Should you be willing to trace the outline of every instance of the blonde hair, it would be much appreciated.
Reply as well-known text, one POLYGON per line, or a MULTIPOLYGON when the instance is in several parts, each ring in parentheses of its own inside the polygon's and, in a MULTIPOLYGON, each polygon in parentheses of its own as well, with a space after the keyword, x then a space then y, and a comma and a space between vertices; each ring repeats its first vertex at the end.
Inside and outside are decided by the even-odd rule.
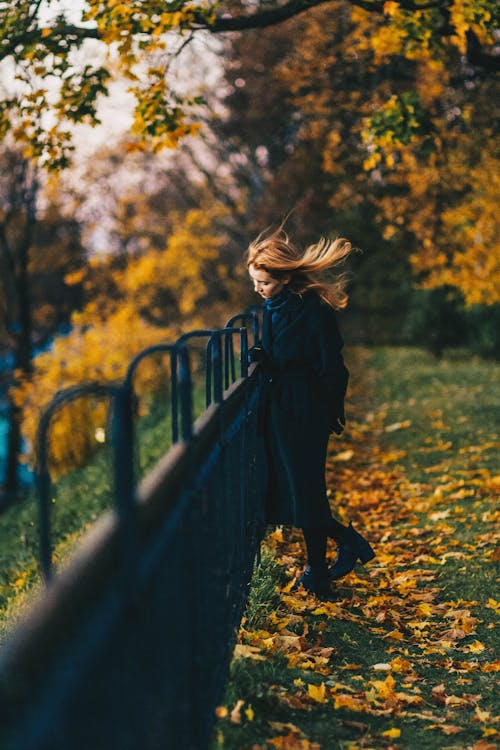
POLYGON ((347 304, 348 296, 345 290, 347 282, 346 274, 336 275, 332 281, 324 282, 317 278, 318 273, 330 269, 344 261, 353 249, 351 244, 345 237, 332 240, 322 238, 315 244, 308 246, 302 253, 291 241, 281 225, 275 231, 265 230, 250 244, 246 253, 247 268, 251 265, 268 273, 274 278, 279 279, 290 274, 288 288, 294 293, 300 295, 312 290, 334 309, 343 309, 347 304))

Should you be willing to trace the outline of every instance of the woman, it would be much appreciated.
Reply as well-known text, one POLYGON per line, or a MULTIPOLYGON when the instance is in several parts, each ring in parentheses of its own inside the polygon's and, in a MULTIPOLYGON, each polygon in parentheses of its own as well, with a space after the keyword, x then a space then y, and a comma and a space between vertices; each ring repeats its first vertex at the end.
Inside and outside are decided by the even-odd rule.
POLYGON ((345 426, 344 399, 348 378, 341 352, 343 343, 337 327, 335 311, 346 306, 345 278, 340 277, 328 284, 317 280, 317 273, 333 267, 348 256, 353 247, 346 239, 322 240, 301 253, 292 243, 282 227, 275 231, 261 234, 247 249, 247 267, 256 292, 264 299, 262 346, 254 348, 254 356, 262 365, 264 382, 261 409, 269 472, 267 498, 267 523, 291 525, 302 528, 307 551, 307 567, 296 583, 322 597, 330 593, 330 582, 340 578, 352 570, 357 560, 366 562, 375 556, 369 544, 351 525, 347 527, 332 518, 326 493, 325 466, 328 440, 331 433, 340 434, 345 426), (335 538, 338 549, 336 561, 329 569, 326 563, 327 536, 335 538))

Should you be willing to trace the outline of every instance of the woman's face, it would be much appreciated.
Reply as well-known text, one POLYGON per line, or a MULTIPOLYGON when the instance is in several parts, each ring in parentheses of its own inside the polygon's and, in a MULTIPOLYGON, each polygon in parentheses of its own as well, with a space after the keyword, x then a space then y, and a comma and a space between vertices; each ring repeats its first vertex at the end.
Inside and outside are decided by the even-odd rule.
POLYGON ((265 270, 257 268, 252 264, 249 267, 249 274, 254 286, 254 290, 265 299, 269 299, 275 296, 281 292, 290 279, 290 276, 281 277, 280 279, 277 279, 272 276, 265 270))

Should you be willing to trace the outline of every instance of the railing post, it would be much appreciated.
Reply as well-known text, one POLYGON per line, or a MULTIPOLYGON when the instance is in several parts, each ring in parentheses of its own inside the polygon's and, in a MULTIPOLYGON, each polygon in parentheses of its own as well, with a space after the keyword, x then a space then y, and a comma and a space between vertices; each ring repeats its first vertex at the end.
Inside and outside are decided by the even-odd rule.
POLYGON ((177 375, 178 377, 177 368, 177 351, 174 346, 171 351, 171 409, 172 431, 172 442, 175 443, 178 441, 179 437, 178 410, 178 382, 177 375))
POLYGON ((243 326, 240 330, 240 374, 242 378, 246 378, 248 375, 248 338, 247 329, 243 326))
POLYGON ((109 385, 98 383, 90 383, 77 386, 72 386, 58 392, 48 404, 39 422, 36 438, 36 449, 35 480, 38 493, 39 521, 39 532, 40 548, 39 553, 40 567, 43 578, 48 583, 52 575, 51 507, 51 492, 52 484, 48 464, 48 452, 47 443, 51 421, 55 413, 68 403, 78 398, 88 396, 109 396, 111 390, 109 385))
POLYGON ((114 485, 117 511, 124 519, 128 519, 134 504, 134 435, 132 401, 132 391, 127 383, 114 389, 113 395, 112 442, 114 450, 114 485))
POLYGON ((179 389, 181 405, 181 417, 182 439, 186 441, 190 440, 192 436, 192 383, 190 370, 189 353, 183 346, 179 351, 180 358, 179 389))
POLYGON ((212 363, 213 355, 213 342, 212 337, 208 341, 206 347, 206 356, 205 389, 205 404, 206 408, 211 405, 212 399, 212 377, 213 361, 212 363))
POLYGON ((216 403, 220 403, 223 398, 222 360, 221 331, 216 331, 212 336, 210 340, 212 348, 212 357, 214 388, 214 399, 216 403))
POLYGON ((40 420, 37 433, 37 454, 35 470, 35 480, 38 493, 39 507, 39 538, 40 546, 39 555, 41 572, 46 583, 50 581, 52 560, 50 515, 51 507, 51 481, 48 466, 47 435, 50 423, 51 413, 47 411, 40 420))
MULTIPOLYGON (((227 328, 233 327, 238 320, 243 322, 243 321, 247 320, 251 321, 253 336, 253 341, 254 345, 258 342, 259 338, 259 320, 257 312, 256 312, 249 308, 245 312, 236 314, 230 318, 227 322, 225 326, 227 328)), ((255 309, 259 309, 256 306, 255 309)))

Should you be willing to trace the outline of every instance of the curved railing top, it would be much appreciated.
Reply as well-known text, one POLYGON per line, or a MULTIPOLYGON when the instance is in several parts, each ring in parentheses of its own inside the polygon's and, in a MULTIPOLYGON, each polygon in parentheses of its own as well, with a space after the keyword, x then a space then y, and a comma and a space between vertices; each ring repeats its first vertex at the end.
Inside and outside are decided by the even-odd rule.
POLYGON ((233 337, 237 334, 240 338, 240 376, 244 378, 248 373, 248 350, 247 327, 236 327, 236 322, 251 322, 254 343, 258 340, 259 322, 257 313, 245 311, 232 316, 225 327, 220 329, 200 329, 187 332, 179 337, 175 343, 161 343, 147 347, 136 355, 130 362, 123 381, 115 383, 104 383, 94 382, 69 387, 57 393, 45 409, 38 426, 36 441, 37 460, 35 478, 39 501, 40 535, 40 563, 43 575, 47 581, 52 573, 51 514, 51 483, 47 443, 51 421, 55 413, 74 400, 88 396, 108 397, 112 404, 112 431, 114 490, 116 509, 124 519, 130 514, 135 502, 134 449, 134 376, 140 363, 149 356, 160 353, 170 354, 170 382, 171 396, 172 442, 192 439, 193 410, 192 386, 189 356, 189 343, 196 338, 207 338, 206 376, 205 381, 206 405, 223 400, 224 389, 237 378, 233 337))

